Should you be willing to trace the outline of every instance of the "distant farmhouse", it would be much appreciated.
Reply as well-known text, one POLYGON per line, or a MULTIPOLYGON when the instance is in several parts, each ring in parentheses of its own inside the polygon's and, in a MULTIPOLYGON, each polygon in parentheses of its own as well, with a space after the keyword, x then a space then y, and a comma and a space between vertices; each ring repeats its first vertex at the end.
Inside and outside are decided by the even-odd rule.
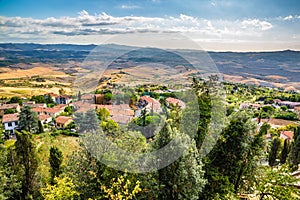
POLYGON ((54 102, 58 104, 70 104, 72 101, 72 97, 69 95, 59 95, 52 93, 47 93, 49 94, 45 94, 44 96, 47 100, 47 98, 51 98, 53 101, 54 102))
POLYGON ((12 114, 7 114, 3 115, 2 122, 4 126, 5 131, 7 131, 11 133, 12 134, 14 134, 15 130, 19 129, 18 128, 19 114, 20 113, 16 113, 12 114))
POLYGON ((20 108, 21 109, 19 105, 20 104, 15 103, 13 104, 4 104, 0 105, 0 117, 4 117, 3 116, 6 110, 10 109, 14 109, 18 112, 20 112, 20 108))

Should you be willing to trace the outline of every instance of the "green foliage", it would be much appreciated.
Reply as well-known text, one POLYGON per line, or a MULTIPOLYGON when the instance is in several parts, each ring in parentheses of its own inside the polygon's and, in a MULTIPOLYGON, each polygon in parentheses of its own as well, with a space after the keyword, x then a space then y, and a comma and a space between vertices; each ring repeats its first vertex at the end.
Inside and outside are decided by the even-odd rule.
POLYGON ((53 99, 51 98, 50 94, 48 94, 45 99, 47 104, 54 104, 55 103, 53 99))
POLYGON ((54 200, 52 199, 59 200, 73 200, 76 195, 78 195, 78 192, 76 192, 74 183, 73 183, 71 179, 67 177, 59 178, 55 177, 54 180, 57 183, 54 185, 49 185, 48 183, 46 187, 41 189, 42 196, 43 196, 45 200, 54 200))
POLYGON ((290 157, 290 159, 289 159, 291 163, 292 167, 293 170, 297 170, 298 168, 299 163, 300 165, 300 152, 299 154, 300 150, 300 126, 297 126, 299 127, 295 128, 294 132, 294 136, 292 146, 290 157))
POLYGON ((66 108, 65 106, 64 112, 65 112, 67 116, 71 116, 73 114, 73 110, 71 106, 67 106, 66 108))
POLYGON ((7 108, 4 112, 4 114, 11 114, 19 112, 15 109, 13 108, 12 108, 8 109, 7 108))
POLYGON ((287 160, 289 153, 291 149, 291 144, 289 139, 285 139, 284 141, 284 145, 282 150, 280 158, 280 162, 281 164, 285 164, 287 160))
MULTIPOLYGON (((258 134, 254 135, 256 127, 252 121, 250 116, 244 112, 240 112, 233 114, 230 118, 230 122, 229 124, 220 135, 219 139, 213 149, 208 155, 206 159, 206 176, 210 184, 207 185, 203 194, 202 193, 202 198, 207 199, 214 198, 217 193, 219 197, 225 196, 232 192, 236 193, 241 189, 249 187, 252 175, 256 168, 256 164, 262 152, 264 145, 264 139, 266 132, 262 131, 258 134), (243 184, 248 182, 248 186, 243 184)), ((262 130, 267 130, 267 125, 264 129, 262 130)))
POLYGON ((297 184, 299 180, 291 175, 288 169, 284 164, 283 166, 271 168, 269 167, 263 167, 254 174, 256 178, 256 182, 255 189, 258 194, 260 200, 277 199, 283 200, 298 199, 297 196, 299 197, 300 193, 298 188, 293 186, 297 184))
POLYGON ((288 110, 288 107, 286 106, 281 106, 281 108, 280 106, 281 110, 286 111, 288 110))
POLYGON ((61 95, 65 95, 66 93, 66 91, 62 88, 59 89, 59 94, 61 95))
POLYGON ((96 113, 98 117, 99 120, 102 121, 107 121, 109 119, 110 115, 109 111, 105 108, 101 108, 97 110, 96 113))
POLYGON ((277 112, 274 114, 274 118, 280 119, 291 120, 297 120, 298 118, 297 114, 291 111, 280 111, 282 112, 277 112))
POLYGON ((172 119, 168 119, 159 134, 155 136, 155 143, 157 150, 163 147, 176 137, 181 144, 179 145, 186 146, 190 141, 192 145, 188 147, 186 153, 177 160, 164 168, 158 170, 158 182, 161 188, 160 197, 162 199, 198 199, 199 195, 206 184, 206 180, 203 178, 204 172, 202 169, 203 164, 199 159, 199 155, 198 150, 194 141, 190 139, 188 135, 184 133, 181 133, 175 128, 178 127, 177 121, 172 119))
POLYGON ((39 134, 44 132, 44 129, 42 124, 40 120, 38 120, 38 129, 37 133, 39 133, 39 134))
POLYGON ((21 173, 22 189, 22 196, 28 198, 33 194, 35 175, 37 170, 38 164, 36 150, 36 146, 31 133, 29 132, 24 131, 20 132, 16 132, 17 140, 15 143, 15 148, 17 159, 17 164, 20 175, 21 173))
POLYGON ((59 176, 61 173, 61 166, 63 159, 63 155, 61 151, 55 146, 54 146, 50 148, 50 152, 49 161, 51 169, 50 170, 51 177, 50 181, 53 185, 54 181, 54 178, 59 176))
POLYGON ((212 105, 210 93, 210 87, 212 83, 211 81, 200 81, 194 78, 193 81, 193 87, 195 90, 197 94, 199 107, 199 120, 197 134, 195 139, 196 141, 197 148, 200 149, 205 138, 208 132, 208 127, 210 123, 212 112, 212 105))
POLYGON ((103 98, 105 98, 103 99, 107 102, 111 101, 113 95, 111 94, 113 93, 108 93, 110 92, 106 93, 105 93, 103 98))
POLYGON ((138 118, 134 118, 128 125, 128 129, 134 131, 139 131, 145 135, 146 136, 153 136, 153 134, 160 123, 161 119, 160 115, 153 113, 152 115, 147 113, 145 109, 143 109, 140 116, 138 118))
MULTIPOLYGON (((46 100, 44 96, 45 95, 40 95, 36 96, 32 96, 31 98, 31 101, 35 101, 35 103, 46 103, 46 100)), ((49 102, 48 102, 47 103, 51 103, 49 102)), ((49 99, 48 97, 47 99, 49 99)))
POLYGON ((82 133, 88 132, 92 132, 96 131, 99 127, 100 123, 97 116, 95 111, 93 110, 89 110, 85 113, 80 113, 76 112, 75 115, 74 121, 79 128, 79 131, 82 133))
POLYGON ((9 162, 9 153, 7 149, 1 145, 0 148, 0 200, 13 199, 20 195, 21 184, 13 170, 10 163, 9 162))
POLYGON ((281 141, 280 138, 276 137, 274 137, 272 142, 271 147, 269 154, 269 159, 268 159, 270 167, 271 166, 275 166, 276 164, 276 159, 277 159, 279 154, 281 141))
POLYGON ((150 92, 150 97, 157 99, 159 99, 160 95, 160 94, 154 92, 150 92))
POLYGON ((135 197, 141 190, 139 181, 137 181, 134 183, 130 182, 130 180, 126 179, 125 178, 122 174, 121 176, 116 179, 117 178, 113 178, 111 181, 111 183, 110 187, 106 187, 105 185, 102 185, 101 188, 104 192, 106 195, 104 196, 108 199, 115 200, 131 200, 135 198, 135 197))
POLYGON ((12 97, 11 98, 8 102, 9 103, 18 103, 20 106, 22 103, 22 101, 20 97, 14 96, 12 97))
POLYGON ((28 131, 33 133, 37 133, 39 129, 38 128, 38 117, 36 112, 33 112, 29 106, 26 106, 21 109, 21 112, 19 116, 19 126, 20 130, 23 130, 28 131))
POLYGON ((70 178, 73 182, 75 186, 74 190, 75 189, 79 194, 80 199, 99 199, 104 196, 104 192, 100 189, 102 184, 106 183, 108 184, 111 179, 117 176, 117 173, 114 173, 113 169, 108 168, 103 164, 95 159, 85 147, 82 147, 82 149, 74 152, 68 160, 66 168, 66 176, 70 178))
POLYGON ((117 136, 119 131, 119 127, 118 123, 117 123, 111 119, 110 119, 106 121, 102 121, 101 123, 101 127, 103 131, 107 134, 111 136, 117 136))

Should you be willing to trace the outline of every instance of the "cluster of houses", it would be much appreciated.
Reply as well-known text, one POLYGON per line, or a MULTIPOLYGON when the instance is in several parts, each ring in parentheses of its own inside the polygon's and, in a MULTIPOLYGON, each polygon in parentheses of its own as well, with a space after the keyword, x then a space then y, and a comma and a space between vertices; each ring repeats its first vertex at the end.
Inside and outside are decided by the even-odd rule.
MULTIPOLYGON (((148 112, 152 111, 156 113, 161 113, 162 111, 161 103, 156 99, 149 96, 141 96, 139 100, 136 104, 134 111, 129 104, 104 104, 105 100, 103 98, 104 94, 86 94, 81 96, 80 100, 72 103, 73 108, 78 112, 85 112, 91 109, 96 109, 105 108, 109 111, 111 119, 118 123, 122 124, 126 124, 131 121, 135 117, 139 117, 141 114, 141 110, 144 109, 148 112)), ((176 106, 180 106, 181 108, 185 108, 184 102, 178 99, 173 98, 169 97, 166 101, 167 106, 172 105, 176 106)))
POLYGON ((31 107, 33 111, 37 113, 39 119, 43 125, 48 124, 52 124, 50 123, 54 121, 56 122, 51 125, 55 125, 58 128, 62 128, 66 126, 73 121, 71 117, 59 116, 64 110, 71 102, 71 97, 66 95, 56 95, 52 93, 48 94, 45 94, 45 97, 49 97, 53 98, 53 101, 57 103, 57 105, 51 108, 47 107, 47 105, 42 103, 43 104, 34 103, 36 102, 32 101, 23 102, 21 107, 19 104, 4 104, 0 105, 0 117, 2 117, 2 123, 5 131, 9 132, 13 134, 15 130, 19 129, 18 128, 19 120, 19 114, 21 110, 21 108, 27 106, 31 107), (5 110, 6 111, 10 109, 14 109, 17 113, 9 114, 5 114, 5 110))
POLYGON ((242 109, 247 109, 249 108, 257 110, 261 108, 262 107, 267 106, 271 106, 275 108, 280 108, 281 106, 285 106, 289 109, 297 114, 299 119, 300 119, 300 102, 283 101, 279 99, 274 99, 274 103, 272 104, 254 103, 241 103, 239 108, 242 109))
MULTIPOLYGON (((82 95, 80 99, 76 102, 72 102, 71 96, 65 95, 58 95, 51 93, 43 95, 46 98, 51 98, 57 105, 49 109, 46 104, 39 104, 32 101, 23 102, 21 107, 19 104, 6 104, 0 105, 0 117, 2 117, 2 122, 4 126, 5 131, 13 132, 18 129, 19 119, 19 114, 22 107, 28 106, 32 108, 32 110, 38 114, 38 117, 42 124, 47 124, 54 125, 58 128, 62 128, 66 126, 72 122, 72 117, 60 116, 61 114, 68 105, 71 105, 76 112, 85 112, 92 109, 93 110, 103 108, 107 109, 109 111, 111 119, 120 124, 128 124, 133 118, 141 115, 141 110, 144 109, 148 112, 162 113, 162 107, 160 101, 149 96, 141 96, 139 100, 134 107, 134 109, 128 104, 117 104, 107 103, 104 98, 104 94, 86 94, 82 95), (12 109, 16 110, 16 113, 10 114, 5 114, 5 110, 12 109)), ((165 100, 167 106, 180 106, 181 108, 185 108, 185 103, 181 100, 174 98, 170 97, 165 100)))
POLYGON ((277 108, 281 106, 285 106, 290 109, 292 109, 299 108, 300 106, 300 102, 283 101, 279 99, 273 99, 274 103, 272 104, 255 103, 244 103, 240 104, 240 109, 244 109, 248 108, 259 109, 260 107, 267 106, 272 106, 277 108))

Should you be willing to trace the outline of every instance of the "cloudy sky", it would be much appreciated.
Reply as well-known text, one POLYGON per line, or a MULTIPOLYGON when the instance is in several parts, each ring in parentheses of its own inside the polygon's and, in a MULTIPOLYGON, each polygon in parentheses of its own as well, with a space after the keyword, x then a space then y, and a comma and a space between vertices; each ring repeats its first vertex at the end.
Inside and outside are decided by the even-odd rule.
POLYGON ((89 44, 100 44, 108 38, 125 35, 152 33, 153 34, 168 33, 182 34, 192 39, 206 50, 223 51, 270 51, 288 49, 300 50, 300 0, 175 0, 126 0, 122 1, 112 0, 44 0, 39 1, 33 0, 0 0, 0 42, 66 43, 89 44))

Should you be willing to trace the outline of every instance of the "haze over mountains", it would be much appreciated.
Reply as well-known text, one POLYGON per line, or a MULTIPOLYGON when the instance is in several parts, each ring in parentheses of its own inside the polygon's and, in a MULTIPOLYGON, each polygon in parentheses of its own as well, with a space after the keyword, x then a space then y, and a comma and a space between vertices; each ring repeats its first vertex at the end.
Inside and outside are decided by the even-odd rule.
MULTIPOLYGON (((286 50, 287 51, 269 52, 248 52, 244 53, 234 52, 208 52, 209 56, 213 59, 219 71, 224 74, 225 81, 238 82, 275 87, 282 87, 291 90, 300 90, 299 78, 300 76, 300 52, 296 51, 286 50)), ((62 44, 22 44, 4 43, 0 45, 0 67, 13 67, 17 68, 20 63, 28 64, 41 62, 44 63, 52 63, 58 65, 61 63, 67 63, 71 61, 78 62, 82 62, 97 45, 84 45, 62 44)), ((103 58, 113 56, 116 52, 129 51, 136 48, 133 47, 111 44, 105 44, 97 48, 103 58)), ((179 52, 195 58, 198 56, 200 51, 192 50, 174 50, 175 52, 179 52)), ((166 65, 180 65, 177 60, 165 51, 165 57, 168 57, 166 65)), ((142 54, 137 61, 133 59, 134 62, 141 62, 139 61, 148 62, 152 60, 141 59, 142 54)), ((163 57, 164 53, 159 56, 163 57)), ((151 49, 146 50, 151 52, 151 49)))

